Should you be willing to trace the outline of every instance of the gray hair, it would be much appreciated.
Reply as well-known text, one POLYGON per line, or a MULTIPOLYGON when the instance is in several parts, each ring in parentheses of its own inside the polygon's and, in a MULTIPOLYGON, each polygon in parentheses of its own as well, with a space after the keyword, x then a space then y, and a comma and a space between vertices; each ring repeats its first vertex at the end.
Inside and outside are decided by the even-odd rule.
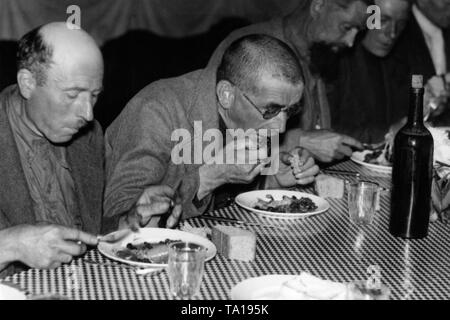
POLYGON ((42 25, 30 31, 21 38, 18 45, 17 60, 17 66, 18 70, 25 69, 31 72, 35 78, 38 86, 44 85, 47 79, 47 71, 51 64, 52 64, 53 48, 46 44, 40 31, 42 27, 42 25))
POLYGON ((217 81, 226 80, 244 90, 255 93, 256 89, 256 85, 262 74, 267 72, 276 78, 287 81, 293 84, 297 84, 303 80, 302 70, 297 57, 293 50, 285 43, 271 36, 259 34, 248 35, 234 41, 225 52, 220 65, 217 71, 217 81))

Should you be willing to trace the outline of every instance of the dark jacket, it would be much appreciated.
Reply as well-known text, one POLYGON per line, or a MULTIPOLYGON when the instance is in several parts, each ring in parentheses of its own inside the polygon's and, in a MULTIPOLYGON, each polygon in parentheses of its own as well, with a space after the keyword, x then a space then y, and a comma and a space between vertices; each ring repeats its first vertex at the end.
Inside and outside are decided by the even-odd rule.
MULTIPOLYGON (((102 203, 104 180, 104 146, 102 130, 99 124, 94 121, 89 126, 82 129, 67 146, 67 156, 75 184, 78 207, 83 224, 83 230, 95 234, 101 232, 102 203)), ((18 94, 17 86, 9 86, 0 95, 0 218, 0 229, 22 224, 32 224, 36 223, 32 202, 25 177, 22 168, 19 154, 7 116, 6 109, 12 96, 18 94)))
MULTIPOLYGON (((408 70, 410 74, 421 74, 424 76, 424 80, 426 81, 435 75, 435 71, 432 59, 422 31, 417 21, 412 15, 402 35, 399 39, 397 44, 391 54, 396 63, 408 66, 408 70)), ((443 33, 447 58, 447 72, 450 72, 450 30, 443 30, 443 33)), ((403 77, 406 77, 406 81, 410 84, 409 74, 404 74, 403 77)))
POLYGON ((375 143, 383 141, 385 135, 388 131, 390 126, 408 114, 408 87, 403 78, 405 73, 409 72, 407 66, 393 62, 391 57, 383 58, 376 57, 365 49, 359 42, 352 50, 342 55, 339 60, 335 79, 330 79, 328 86, 328 97, 330 105, 332 128, 339 133, 346 134, 366 143, 375 143))
MULTIPOLYGON (((206 197, 201 203, 195 199, 199 186, 199 176, 198 169, 201 164, 196 164, 193 158, 191 164, 175 164, 171 159, 172 152, 179 142, 171 139, 173 133, 178 130, 189 134, 192 140, 182 140, 190 150, 199 140, 199 144, 205 146, 210 144, 202 139, 203 133, 210 129, 219 127, 217 104, 215 91, 208 90, 207 86, 203 85, 205 80, 213 76, 209 73, 216 70, 198 70, 179 77, 161 80, 150 84, 139 92, 127 105, 119 116, 106 131, 106 173, 107 179, 104 203, 105 217, 116 219, 131 208, 145 189, 153 185, 163 184, 173 186, 182 178, 179 193, 183 200, 183 218, 197 216, 210 209, 211 197, 206 197), (201 132, 194 131, 194 121, 202 125, 201 132)), ((192 148, 191 156, 196 152, 192 148)))
MULTIPOLYGON (((416 19, 412 16, 402 35, 399 39, 390 56, 391 63, 396 66, 394 73, 397 80, 402 85, 393 94, 401 96, 403 104, 409 104, 409 88, 411 84, 411 74, 420 74, 424 76, 424 84, 435 75, 435 70, 431 56, 422 31, 416 19)), ((443 31, 447 62, 447 72, 450 72, 450 30, 447 29, 443 31)), ((447 112, 440 116, 436 119, 432 119, 433 125, 438 126, 450 125, 450 108, 447 108, 447 112)))
MULTIPOLYGON (((415 17, 411 16, 407 26, 390 54, 385 58, 376 57, 367 51, 360 43, 340 59, 336 78, 328 81, 328 95, 330 106, 333 129, 341 133, 347 134, 364 142, 371 143, 382 141, 390 126, 409 114, 409 91, 412 74, 423 74, 425 83, 436 74, 431 56, 421 29, 415 17)), ((450 30, 443 30, 447 56, 447 66, 450 67, 450 30)), ((432 119, 433 125, 449 125, 450 111, 436 119, 432 119)))

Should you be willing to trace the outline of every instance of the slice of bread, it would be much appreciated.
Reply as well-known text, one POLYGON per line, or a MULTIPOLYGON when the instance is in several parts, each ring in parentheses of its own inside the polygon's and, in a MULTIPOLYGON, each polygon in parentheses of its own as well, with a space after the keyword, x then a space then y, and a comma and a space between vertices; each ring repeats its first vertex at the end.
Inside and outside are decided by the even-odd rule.
POLYGON ((341 199, 344 197, 345 187, 345 181, 339 178, 323 174, 321 174, 316 177, 315 182, 315 190, 318 195, 323 198, 332 198, 341 199))
POLYGON ((230 226, 217 225, 212 228, 212 241, 216 246, 218 253, 229 259, 244 261, 248 262, 255 260, 256 244, 256 236, 253 232, 246 230, 230 226))

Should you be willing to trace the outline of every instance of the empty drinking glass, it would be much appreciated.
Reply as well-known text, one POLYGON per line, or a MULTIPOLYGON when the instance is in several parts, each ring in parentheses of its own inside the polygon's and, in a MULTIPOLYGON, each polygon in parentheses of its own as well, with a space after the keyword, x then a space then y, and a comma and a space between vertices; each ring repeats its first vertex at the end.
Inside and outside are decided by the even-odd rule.
POLYGON ((358 225, 367 225, 371 224, 373 220, 379 204, 380 188, 378 184, 370 182, 362 181, 358 181, 360 182, 353 183, 348 186, 348 208, 349 214, 351 221, 358 225))
POLYGON ((196 295, 200 287, 202 279, 204 266, 205 256, 206 251, 204 247, 196 244, 183 242, 178 242, 169 246, 168 272, 171 292, 175 298, 188 299, 192 299, 193 296, 196 295))

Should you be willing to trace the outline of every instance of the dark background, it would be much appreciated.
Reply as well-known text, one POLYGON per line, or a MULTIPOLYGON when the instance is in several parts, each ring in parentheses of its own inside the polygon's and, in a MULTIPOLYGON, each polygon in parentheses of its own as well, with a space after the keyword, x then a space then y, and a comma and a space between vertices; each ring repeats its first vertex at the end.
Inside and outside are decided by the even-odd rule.
MULTIPOLYGON (((99 98, 94 110, 96 119, 100 122, 104 129, 113 121, 125 106, 128 101, 140 90, 148 84, 159 79, 176 76, 205 67, 216 46, 234 29, 250 24, 248 20, 240 18, 225 18, 215 25, 206 33, 183 38, 176 38, 162 37, 146 30, 132 30, 121 36, 105 42, 101 47, 105 62, 104 91, 99 98)), ((16 82, 16 59, 17 41, 11 41, 1 40, 0 45, 0 90, 16 82)))

